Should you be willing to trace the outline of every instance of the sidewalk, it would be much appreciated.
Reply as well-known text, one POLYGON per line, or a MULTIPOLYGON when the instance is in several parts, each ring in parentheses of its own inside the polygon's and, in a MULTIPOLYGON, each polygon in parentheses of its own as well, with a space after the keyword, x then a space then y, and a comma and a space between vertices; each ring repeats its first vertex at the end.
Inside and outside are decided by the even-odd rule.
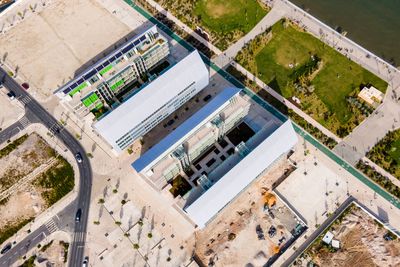
POLYGON ((231 64, 234 67, 240 72, 251 80, 256 81, 256 84, 265 90, 275 98, 285 105, 290 109, 291 109, 304 119, 309 123, 320 130, 323 133, 329 137, 333 138, 338 143, 342 141, 342 140, 316 121, 311 117, 305 113, 300 109, 294 105, 294 104, 287 100, 282 96, 248 71, 238 63, 233 61, 231 64))

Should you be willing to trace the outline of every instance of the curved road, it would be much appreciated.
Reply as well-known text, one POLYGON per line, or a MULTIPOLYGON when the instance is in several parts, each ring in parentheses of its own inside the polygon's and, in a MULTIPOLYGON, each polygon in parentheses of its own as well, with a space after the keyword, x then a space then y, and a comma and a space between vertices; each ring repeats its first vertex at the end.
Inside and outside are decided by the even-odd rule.
MULTIPOLYGON (((55 135, 58 137, 73 154, 80 153, 83 159, 82 163, 78 163, 80 177, 79 182, 79 190, 77 199, 75 200, 77 204, 77 209, 82 209, 82 214, 80 222, 75 222, 73 241, 70 246, 69 251, 69 260, 70 266, 81 266, 84 255, 84 246, 85 242, 88 216, 91 192, 92 178, 92 172, 89 160, 84 149, 78 141, 74 138, 72 134, 67 131, 51 114, 34 99, 11 77, 7 75, 5 70, 0 67, 0 77, 3 77, 3 84, 8 90, 12 91, 16 94, 16 98, 25 105, 26 114, 29 114, 31 118, 33 115, 55 135)), ((74 218, 75 212, 69 215, 74 218)))

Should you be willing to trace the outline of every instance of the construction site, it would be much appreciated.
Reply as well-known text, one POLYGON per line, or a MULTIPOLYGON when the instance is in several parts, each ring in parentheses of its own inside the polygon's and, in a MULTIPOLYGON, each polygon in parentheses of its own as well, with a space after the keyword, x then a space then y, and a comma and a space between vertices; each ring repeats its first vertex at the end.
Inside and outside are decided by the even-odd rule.
POLYGON ((380 222, 375 219, 357 205, 351 204, 343 213, 330 227, 327 231, 317 238, 314 242, 295 262, 296 266, 360 266, 367 267, 378 266, 382 267, 387 266, 400 266, 400 242, 395 234, 390 231, 380 222))
POLYGON ((210 266, 263 266, 267 263, 272 263, 302 231, 304 226, 303 222, 291 211, 285 203, 274 194, 271 190, 277 180, 283 179, 294 169, 287 160, 279 160, 267 173, 256 180, 225 208, 217 216, 206 228, 197 233, 196 247, 195 252, 202 262, 210 266))

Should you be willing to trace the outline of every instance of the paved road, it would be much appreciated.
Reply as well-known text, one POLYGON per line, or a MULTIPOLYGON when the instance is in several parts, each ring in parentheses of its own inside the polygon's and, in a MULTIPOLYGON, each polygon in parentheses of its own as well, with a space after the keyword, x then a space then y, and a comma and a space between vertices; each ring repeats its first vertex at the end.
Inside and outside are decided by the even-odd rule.
POLYGON ((50 234, 60 229, 67 232, 73 232, 75 224, 73 216, 71 216, 76 210, 76 203, 75 201, 71 203, 60 212, 38 228, 21 241, 14 245, 10 251, 0 258, 0 267, 10 266, 26 254, 30 250, 35 247, 41 242, 50 234))
POLYGON ((8 140, 9 140, 15 135, 19 133, 21 131, 31 123, 40 122, 39 120, 34 114, 30 113, 25 113, 25 115, 20 119, 19 120, 0 132, 0 145, 8 140))
MULTIPOLYGON (((83 260, 88 216, 92 182, 92 172, 89 160, 86 155, 85 151, 79 142, 60 124, 57 121, 53 116, 34 99, 30 96, 28 92, 21 87, 15 80, 7 75, 5 70, 0 67, 0 77, 4 77, 3 83, 6 88, 12 91, 16 94, 18 100, 22 102, 25 106, 26 114, 31 114, 28 116, 32 116, 32 114, 56 136, 60 139, 73 154, 80 153, 83 159, 83 163, 78 163, 80 177, 79 182, 79 190, 77 200, 76 198, 77 206, 74 212, 69 212, 69 216, 74 217, 77 208, 82 209, 82 216, 80 222, 75 223, 73 240, 69 250, 69 262, 71 266, 80 266, 83 260)), ((22 242, 21 246, 30 246, 27 244, 37 240, 35 240, 30 237, 31 235, 22 242)), ((18 124, 14 124, 7 134, 11 134, 18 124)), ((38 235, 32 238, 38 239, 43 235, 38 235)), ((12 255, 15 250, 11 250, 7 253, 12 255)))

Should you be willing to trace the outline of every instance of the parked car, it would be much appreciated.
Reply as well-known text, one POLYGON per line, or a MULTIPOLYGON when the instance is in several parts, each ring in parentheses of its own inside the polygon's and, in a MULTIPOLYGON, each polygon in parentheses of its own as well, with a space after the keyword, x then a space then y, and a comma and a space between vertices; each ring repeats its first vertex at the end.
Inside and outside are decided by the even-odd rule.
POLYGON ((9 91, 7 94, 7 95, 11 100, 15 99, 16 95, 13 91, 9 91))
POLYGON ((264 240, 265 238, 263 231, 260 225, 257 225, 256 228, 256 232, 259 240, 264 240))
POLYGON ((172 119, 168 121, 167 124, 169 126, 171 126, 175 121, 176 120, 172 119))
POLYGON ((275 236, 277 229, 273 226, 271 226, 268 231, 269 237, 271 238, 275 236))
POLYGON ((30 89, 29 88, 29 84, 25 82, 26 83, 22 83, 21 86, 26 90, 30 89))
POLYGON ((4 247, 3 248, 1 251, 1 254, 5 254, 7 252, 11 249, 12 245, 13 244, 9 243, 4 247))
POLYGON ((203 101, 206 102, 210 100, 212 96, 210 94, 206 96, 203 98, 203 101))

